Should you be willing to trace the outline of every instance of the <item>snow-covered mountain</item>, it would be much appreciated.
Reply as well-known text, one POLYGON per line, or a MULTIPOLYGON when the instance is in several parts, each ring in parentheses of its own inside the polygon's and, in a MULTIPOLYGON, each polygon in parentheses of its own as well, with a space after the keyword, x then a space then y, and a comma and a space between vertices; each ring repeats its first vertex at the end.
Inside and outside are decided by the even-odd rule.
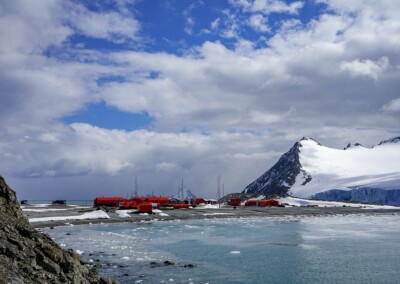
POLYGON ((343 150, 328 148, 310 138, 304 138, 297 142, 288 152, 284 154, 274 166, 245 188, 244 193, 254 193, 279 196, 290 195, 298 197, 331 200, 348 200, 364 202, 374 202, 388 204, 400 204, 400 136, 382 142, 372 148, 365 148, 359 143, 347 145, 343 150))

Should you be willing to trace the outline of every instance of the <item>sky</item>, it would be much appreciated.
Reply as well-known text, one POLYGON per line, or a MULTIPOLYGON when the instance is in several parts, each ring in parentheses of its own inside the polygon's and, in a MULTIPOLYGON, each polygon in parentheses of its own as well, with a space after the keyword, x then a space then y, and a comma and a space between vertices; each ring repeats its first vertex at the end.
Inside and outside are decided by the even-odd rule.
POLYGON ((386 0, 286 0, 201 0, 195 1, 173 0, 105 0, 100 1, 62 0, 15 0, 0 2, 0 173, 17 193, 18 199, 91 199, 97 196, 130 196, 134 190, 134 180, 138 180, 139 194, 175 195, 183 177, 185 186, 198 196, 216 198, 217 178, 220 175, 226 193, 238 192, 269 168, 303 136, 312 137, 327 147, 342 148, 349 142, 371 147, 383 140, 400 135, 400 1, 386 0))

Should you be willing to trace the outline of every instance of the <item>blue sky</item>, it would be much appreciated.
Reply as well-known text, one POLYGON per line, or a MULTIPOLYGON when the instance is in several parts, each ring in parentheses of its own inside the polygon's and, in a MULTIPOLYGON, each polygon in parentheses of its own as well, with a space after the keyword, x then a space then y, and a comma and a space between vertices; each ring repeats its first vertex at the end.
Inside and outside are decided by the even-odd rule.
POLYGON ((309 136, 330 147, 342 148, 349 142, 372 146, 387 138, 399 135, 400 98, 398 92, 400 83, 400 4, 395 1, 346 0, 236 0, 214 1, 109 0, 105 1, 17 0, 0 3, 0 120, 0 172, 22 198, 92 198, 98 195, 124 195, 133 190, 134 177, 138 177, 141 193, 175 193, 182 177, 189 189, 199 196, 215 197, 217 176, 221 175, 227 192, 238 192, 276 162, 278 158, 303 136, 309 136))

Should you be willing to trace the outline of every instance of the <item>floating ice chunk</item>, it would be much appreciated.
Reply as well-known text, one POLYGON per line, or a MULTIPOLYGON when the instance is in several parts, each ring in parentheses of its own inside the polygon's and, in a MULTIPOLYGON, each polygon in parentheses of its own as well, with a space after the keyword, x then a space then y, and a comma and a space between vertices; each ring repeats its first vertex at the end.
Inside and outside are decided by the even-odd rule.
POLYGON ((126 256, 121 258, 124 260, 129 260, 130 258, 126 256))
POLYGON ((169 216, 169 215, 165 213, 161 213, 158 215, 163 216, 169 216))
POLYGON ((238 251, 232 251, 229 253, 234 254, 240 254, 242 252, 238 251))
POLYGON ((205 216, 209 216, 222 215, 234 215, 231 213, 205 213, 201 215, 205 216))
POLYGON ((307 250, 311 249, 315 249, 318 247, 316 245, 312 245, 300 244, 299 246, 304 249, 308 249, 307 250))
POLYGON ((75 250, 76 253, 80 255, 82 255, 84 252, 80 250, 75 250))

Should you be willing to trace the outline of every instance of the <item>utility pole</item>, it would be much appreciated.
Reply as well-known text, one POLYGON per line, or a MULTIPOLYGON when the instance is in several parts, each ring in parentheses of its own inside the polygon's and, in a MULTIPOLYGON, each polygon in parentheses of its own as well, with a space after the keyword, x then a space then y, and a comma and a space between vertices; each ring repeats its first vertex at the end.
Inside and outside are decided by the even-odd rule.
POLYGON ((224 190, 225 192, 224 186, 224 182, 222 185, 222 197, 226 196, 225 195, 225 193, 224 190))

